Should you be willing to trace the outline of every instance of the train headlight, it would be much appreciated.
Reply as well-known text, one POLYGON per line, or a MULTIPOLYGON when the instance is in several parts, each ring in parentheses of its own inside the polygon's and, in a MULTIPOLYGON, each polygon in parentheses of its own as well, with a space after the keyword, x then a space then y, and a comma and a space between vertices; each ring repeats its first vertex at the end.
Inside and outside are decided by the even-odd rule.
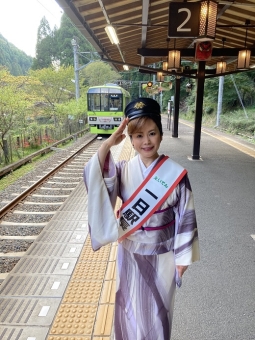
POLYGON ((115 121, 121 121, 121 118, 119 117, 115 118, 112 119, 115 121))
POLYGON ((97 118, 95 117, 89 117, 89 121, 97 121, 97 118))

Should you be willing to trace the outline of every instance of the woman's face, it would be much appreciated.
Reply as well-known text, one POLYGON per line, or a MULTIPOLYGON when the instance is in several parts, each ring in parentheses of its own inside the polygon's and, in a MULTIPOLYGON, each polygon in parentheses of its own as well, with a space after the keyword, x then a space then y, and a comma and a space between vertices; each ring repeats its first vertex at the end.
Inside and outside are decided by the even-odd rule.
POLYGON ((147 119, 141 127, 135 132, 131 136, 131 141, 133 145, 135 150, 140 154, 141 159, 147 168, 158 156, 158 150, 160 146, 161 140, 162 142, 162 137, 156 124, 152 119, 147 119))

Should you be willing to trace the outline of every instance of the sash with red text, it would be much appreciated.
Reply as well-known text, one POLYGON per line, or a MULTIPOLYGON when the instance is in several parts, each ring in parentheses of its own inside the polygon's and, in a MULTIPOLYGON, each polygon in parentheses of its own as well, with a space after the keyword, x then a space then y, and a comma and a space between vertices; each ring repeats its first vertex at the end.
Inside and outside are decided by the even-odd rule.
POLYGON ((170 160, 168 156, 165 156, 152 170, 137 189, 125 203, 121 207, 117 213, 117 217, 119 218, 119 243, 127 237, 140 228, 164 202, 181 180, 188 172, 178 164, 170 160))

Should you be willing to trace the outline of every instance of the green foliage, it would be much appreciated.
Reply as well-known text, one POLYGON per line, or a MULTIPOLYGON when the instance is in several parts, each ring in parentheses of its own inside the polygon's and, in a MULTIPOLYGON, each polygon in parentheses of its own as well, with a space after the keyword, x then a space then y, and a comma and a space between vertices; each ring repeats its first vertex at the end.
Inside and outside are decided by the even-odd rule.
POLYGON ((74 71, 72 66, 67 67, 60 67, 56 69, 52 67, 39 70, 30 70, 30 76, 40 81, 37 84, 33 86, 33 91, 40 100, 41 104, 39 106, 40 114, 47 117, 51 117, 55 125, 58 126, 59 122, 57 118, 56 105, 62 103, 66 103, 75 96, 74 90, 74 86, 71 80, 73 77, 74 71))
POLYGON ((76 99, 72 99, 67 102, 61 103, 56 105, 55 109, 58 121, 63 123, 69 118, 77 120, 86 116, 87 114, 87 97, 88 96, 84 95, 77 101, 76 99))
POLYGON ((7 71, 3 69, 0 72, 0 117, 1 135, 2 139, 4 139, 9 130, 12 129, 15 124, 22 119, 23 113, 28 106, 28 102, 26 100, 26 94, 24 90, 26 86, 27 77, 14 77, 7 71))
POLYGON ((55 50, 56 50, 54 43, 54 31, 51 31, 49 24, 46 18, 44 17, 43 17, 38 28, 37 35, 36 54, 36 58, 33 59, 32 69, 34 70, 46 68, 52 66, 52 62, 54 59, 55 50))
MULTIPOLYGON (((86 64, 90 60, 91 56, 90 54, 86 54, 85 52, 93 52, 95 51, 91 44, 87 40, 81 33, 73 24, 67 16, 64 13, 61 19, 61 24, 59 29, 55 28, 51 30, 48 22, 45 17, 41 20, 37 35, 36 56, 33 60, 32 70, 34 70, 46 68, 51 67, 53 63, 54 65, 69 66, 74 64, 74 56, 71 41, 74 37, 78 43, 79 47, 79 56, 80 62, 86 64)), ((99 59, 98 55, 96 58, 99 59)))
MULTIPOLYGON (((60 60, 60 65, 65 66, 69 66, 74 64, 74 58, 71 40, 75 38, 78 44, 79 54, 79 60, 81 65, 89 62, 91 57, 89 53, 84 52, 95 52, 95 50, 85 37, 81 33, 70 20, 65 14, 62 15, 60 28, 55 32, 54 38, 55 37, 56 54, 54 56, 55 60, 60 60)), ((95 58, 99 60, 99 57, 95 58)))
POLYGON ((122 79, 124 84, 126 83, 124 82, 130 82, 132 85, 126 88, 129 92, 131 97, 131 100, 138 98, 140 96, 146 97, 147 96, 144 90, 143 92, 141 86, 142 83, 146 83, 150 80, 150 76, 149 74, 141 73, 136 69, 131 69, 133 70, 122 72, 120 72, 121 76, 120 80, 121 79, 122 79))
POLYGON ((73 67, 69 66, 70 67, 63 67, 55 68, 51 67, 38 70, 31 70, 29 74, 32 77, 39 80, 39 83, 34 87, 34 91, 35 91, 43 98, 44 102, 50 106, 54 107, 55 104, 65 100, 71 98, 75 95, 73 91, 74 86, 71 80, 73 77, 74 72, 73 67))
POLYGON ((84 77, 84 85, 89 86, 97 86, 102 85, 106 83, 113 83, 120 79, 120 74, 112 69, 109 64, 105 63, 101 61, 97 61, 90 63, 82 70, 81 74, 81 78, 84 77))
POLYGON ((238 111, 231 112, 227 114, 222 115, 220 119, 220 126, 230 132, 235 133, 241 133, 247 135, 254 136, 255 134, 255 114, 253 110, 248 110, 248 117, 247 119, 242 110, 238 110, 238 111))
POLYGON ((10 43, 0 34, 0 65, 7 67, 10 73, 11 74, 15 76, 24 75, 26 74, 31 66, 32 62, 32 57, 27 56, 24 52, 15 47, 14 45, 10 43))
POLYGON ((0 134, 0 146, 3 151, 6 163, 10 162, 9 161, 9 155, 8 150, 6 146, 6 142, 7 138, 9 132, 21 123, 22 123, 25 111, 28 107, 28 103, 26 99, 27 95, 25 91, 27 84, 27 77, 22 76, 18 77, 11 76, 9 72, 4 69, 0 69, 0 125, 1 129, 0 134))
MULTIPOLYGON (((224 76, 224 82, 222 102, 222 117, 226 114, 242 108, 240 97, 245 108, 253 107, 255 99, 255 86, 254 88, 255 71, 250 71, 248 72, 242 72, 231 75, 224 76)), ((210 121, 209 115, 216 115, 217 110, 219 83, 219 77, 214 77, 205 79, 203 106, 203 122, 210 121)), ((196 88, 195 82, 191 92, 186 99, 182 99, 180 105, 183 114, 190 118, 195 115, 196 95, 196 88)), ((242 128, 239 121, 233 123, 232 129, 236 131, 237 129, 242 128)), ((247 129, 251 124, 251 131, 253 124, 246 122, 247 129)))
POLYGON ((253 72, 243 72, 232 75, 225 76, 224 86, 223 101, 222 100, 223 107, 223 111, 226 112, 230 110, 237 109, 241 108, 241 103, 238 95, 238 91, 245 107, 253 104, 255 99, 254 82, 251 77, 253 72))

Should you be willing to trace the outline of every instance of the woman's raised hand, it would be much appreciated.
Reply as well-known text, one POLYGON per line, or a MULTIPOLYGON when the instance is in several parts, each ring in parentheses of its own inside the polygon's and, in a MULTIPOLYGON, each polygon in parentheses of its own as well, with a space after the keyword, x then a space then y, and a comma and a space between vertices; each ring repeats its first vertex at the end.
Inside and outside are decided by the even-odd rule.
POLYGON ((129 119, 127 118, 125 118, 120 125, 116 131, 107 139, 102 143, 98 151, 98 156, 102 172, 103 174, 104 165, 106 157, 112 146, 117 145, 126 137, 124 133, 123 133, 128 123, 129 119))
POLYGON ((116 145, 117 145, 126 137, 124 133, 123 133, 128 123, 129 119, 127 118, 125 118, 120 125, 116 131, 107 139, 107 143, 110 147, 116 145))

